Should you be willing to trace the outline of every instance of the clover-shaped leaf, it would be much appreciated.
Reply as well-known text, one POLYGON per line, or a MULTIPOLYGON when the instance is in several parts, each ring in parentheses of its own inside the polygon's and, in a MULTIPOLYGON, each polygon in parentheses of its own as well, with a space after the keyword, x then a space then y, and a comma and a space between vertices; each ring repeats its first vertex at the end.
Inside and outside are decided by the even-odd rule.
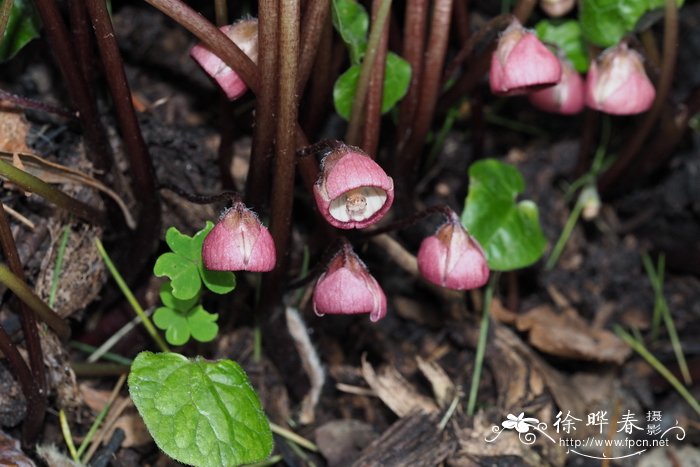
POLYGON ((260 402, 245 373, 238 364, 229 360, 207 361, 199 357, 192 361, 179 354, 142 352, 134 359, 128 379, 130 395, 157 445, 169 456, 183 463, 196 466, 228 466, 252 463, 264 460, 271 452, 273 444, 269 423, 262 409, 260 402))
POLYGON ((196 340, 202 342, 209 342, 215 338, 219 329, 217 324, 218 314, 211 314, 198 304, 199 298, 198 294, 187 300, 180 300, 173 296, 170 283, 164 283, 160 291, 160 297, 164 306, 156 309, 153 318, 154 324, 159 328, 166 331, 166 340, 173 345, 183 345, 192 337, 196 340))
POLYGON ((533 201, 516 201, 517 194, 524 192, 524 181, 519 171, 514 167, 493 159, 485 159, 472 164, 469 170, 470 182, 466 205, 461 218, 463 224, 479 242, 484 250, 491 269, 505 271, 525 267, 537 261, 543 254, 546 242, 540 227, 537 207, 533 201))
POLYGON ((202 264, 202 246, 204 239, 215 225, 208 221, 205 227, 192 237, 182 234, 174 227, 170 227, 166 233, 166 242, 172 251, 162 254, 157 260, 154 267, 154 274, 159 277, 166 276, 171 279, 172 295, 179 300, 188 300, 196 296, 199 292, 203 283, 211 291, 220 294, 228 293, 235 288, 235 277, 232 272, 220 271, 209 271, 202 264))

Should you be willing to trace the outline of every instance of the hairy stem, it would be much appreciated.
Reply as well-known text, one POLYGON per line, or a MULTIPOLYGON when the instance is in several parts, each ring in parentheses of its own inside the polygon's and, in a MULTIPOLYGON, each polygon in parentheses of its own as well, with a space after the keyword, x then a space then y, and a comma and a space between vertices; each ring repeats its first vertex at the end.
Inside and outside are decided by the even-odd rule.
POLYGON ((676 0, 666 0, 665 5, 663 55, 661 73, 658 83, 656 95, 653 105, 624 148, 609 170, 605 172, 599 180, 598 187, 602 194, 609 192, 617 183, 632 163, 647 139, 653 127, 660 115, 671 87, 677 58, 678 20, 678 14, 676 0))
POLYGON ((345 139, 348 144, 355 145, 359 144, 360 133, 364 118, 364 112, 363 111, 371 77, 382 37, 384 26, 388 19, 391 6, 392 0, 376 0, 381 2, 377 11, 376 20, 373 22, 368 41, 367 48, 363 61, 351 109, 350 117, 345 139))
POLYGON ((78 114, 65 108, 59 107, 32 99, 31 99, 8 92, 4 90, 0 89, 0 98, 11 102, 25 109, 29 109, 54 114, 68 119, 75 120, 78 114))

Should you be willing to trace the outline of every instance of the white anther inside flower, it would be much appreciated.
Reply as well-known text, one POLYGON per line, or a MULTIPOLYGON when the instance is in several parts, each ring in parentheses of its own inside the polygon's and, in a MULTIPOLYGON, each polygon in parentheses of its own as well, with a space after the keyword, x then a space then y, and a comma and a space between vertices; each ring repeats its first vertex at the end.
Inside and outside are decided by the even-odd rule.
POLYGON ((356 221, 362 221, 371 217, 384 206, 387 199, 387 193, 382 188, 365 186, 344 193, 331 201, 329 208, 330 214, 336 219, 341 222, 356 221))

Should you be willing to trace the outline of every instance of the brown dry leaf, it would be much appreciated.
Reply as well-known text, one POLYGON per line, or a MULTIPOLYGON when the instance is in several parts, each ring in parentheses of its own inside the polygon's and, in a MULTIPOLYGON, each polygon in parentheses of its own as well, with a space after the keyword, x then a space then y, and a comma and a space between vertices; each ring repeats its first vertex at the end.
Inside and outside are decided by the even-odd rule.
POLYGON ((362 356, 362 370, 363 376, 369 385, 380 399, 397 415, 401 417, 416 411, 428 413, 433 413, 438 411, 438 407, 431 399, 421 394, 393 367, 387 365, 380 369, 379 374, 375 373, 374 369, 366 360, 366 355, 362 356))
POLYGON ((517 319, 516 326, 519 331, 528 331, 529 342, 540 351, 559 357, 606 363, 622 364, 630 354, 631 349, 611 332, 604 329, 594 329, 573 310, 568 310, 563 313, 557 313, 550 305, 543 305, 532 309, 517 319))
POLYGON ((490 313, 493 318, 498 321, 505 324, 515 324, 518 318, 518 314, 511 311, 506 308, 505 307, 499 298, 493 298, 492 303, 490 310, 490 313))
POLYGON ((139 414, 134 412, 126 414, 120 416, 103 439, 109 440, 112 436, 114 430, 118 428, 122 429, 125 435, 125 438, 121 445, 123 447, 136 447, 143 446, 153 441, 152 438, 143 420, 139 414))
POLYGON ((19 441, 7 435, 4 431, 0 430, 0 465, 4 466, 25 467, 35 467, 35 463, 24 454, 20 447, 19 441))
POLYGON ((355 419, 344 419, 327 422, 315 430, 315 439, 317 446, 329 465, 337 466, 348 465, 358 458, 363 448, 367 446, 379 436, 372 425, 355 419))
POLYGON ((6 101, 0 100, 0 135, 2 135, 2 140, 0 140, 0 150, 10 153, 23 152, 32 152, 25 143, 30 126, 25 117, 22 110, 15 107, 6 101))
POLYGON ((105 194, 114 200, 121 210, 124 216, 126 224, 133 230, 136 226, 136 222, 127 205, 118 194, 98 180, 80 171, 47 160, 37 155, 31 153, 29 149, 22 151, 8 151, 0 146, 0 158, 5 161, 12 164, 47 183, 54 184, 66 184, 82 186, 88 186, 105 194))
POLYGON ((436 400, 439 406, 444 409, 452 402, 457 392, 454 384, 442 367, 433 361, 429 362, 418 356, 416 359, 419 369, 430 383, 436 400))

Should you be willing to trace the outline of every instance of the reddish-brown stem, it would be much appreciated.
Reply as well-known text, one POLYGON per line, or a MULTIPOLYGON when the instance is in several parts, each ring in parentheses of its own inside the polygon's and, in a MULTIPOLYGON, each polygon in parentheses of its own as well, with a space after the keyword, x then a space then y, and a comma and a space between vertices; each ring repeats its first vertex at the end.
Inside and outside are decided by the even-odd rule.
POLYGON ((377 0, 379 4, 375 21, 372 24, 367 45, 367 50, 363 59, 351 108, 349 121, 345 139, 348 144, 354 145, 358 145, 360 141, 361 129, 364 122, 364 109, 371 76, 384 29, 384 26, 388 19, 391 8, 392 0, 377 0))
POLYGON ((275 132, 275 111, 277 91, 278 47, 278 2, 274 0, 259 0, 258 23, 259 47, 258 67, 260 74, 260 87, 257 95, 254 133, 249 172, 246 182, 246 199, 249 204, 256 207, 261 207, 266 201, 270 193, 270 188, 267 182, 270 178, 273 143, 275 132))
POLYGON ((77 119, 77 113, 69 110, 65 108, 59 107, 22 96, 17 95, 0 89, 0 99, 9 101, 24 109, 30 109, 53 114, 73 120, 77 119))
MULTIPOLYGON (((333 81, 340 68, 340 62, 336 57, 342 57, 342 53, 334 53, 333 34, 332 22, 327 18, 324 26, 315 64, 315 71, 311 76, 311 81, 303 114, 303 126, 305 131, 313 139, 325 116, 332 98, 333 81)), ((339 42, 336 46, 339 52, 343 46, 339 42)))
MULTIPOLYGON (((381 111, 383 95, 383 91, 390 23, 390 18, 386 19, 377 50, 377 54, 374 63, 373 69, 371 74, 365 110, 365 120, 363 128, 362 148, 371 158, 376 159, 381 125, 381 111)), ((378 8, 381 3, 379 0, 374 0, 372 12, 372 22, 377 21, 378 8)))
POLYGON ((629 167, 647 139, 660 114, 670 90, 675 69, 677 55, 678 21, 678 12, 675 0, 666 0, 664 24, 663 55, 661 73, 657 88, 656 96, 652 107, 644 117, 642 122, 637 129, 609 170, 605 172, 599 180, 598 187, 601 193, 606 193, 610 191, 629 167))
POLYGON ((137 261, 145 262, 152 251, 160 231, 160 207, 151 158, 143 138, 132 103, 131 95, 122 60, 109 14, 104 0, 86 0, 86 4, 97 42, 99 52, 105 71, 105 76, 115 108, 117 119, 128 158, 133 179, 133 190, 141 201, 137 231, 135 233, 131 257, 137 261))
POLYGON ((400 164, 401 168, 399 175, 403 190, 412 185, 416 175, 423 146, 433 118, 442 80, 443 69, 449 34, 453 0, 437 0, 434 5, 429 39, 425 54, 425 59, 420 87, 420 93, 413 126, 411 133, 404 147, 400 148, 400 164))
POLYGON ((323 32, 330 10, 330 2, 327 0, 309 0, 303 18, 301 36, 301 50, 299 62, 299 67, 297 87, 297 92, 299 96, 303 95, 304 89, 310 76, 313 64, 315 60, 323 32))
POLYGON ((469 39, 471 34, 469 21, 469 0, 455 0, 454 13, 454 19, 459 39, 460 44, 465 45, 469 39))
POLYGON ((72 101, 78 110, 81 124, 85 132, 88 148, 87 152, 97 170, 106 174, 112 166, 112 153, 98 115, 95 103, 87 91, 88 88, 74 53, 74 47, 63 19, 54 0, 33 0, 43 23, 49 46, 55 56, 69 94, 72 101))
MULTIPOLYGON (((27 391, 25 387, 27 402, 27 417, 24 428, 25 441, 33 441, 38 433, 43 421, 47 404, 47 392, 44 368, 43 354, 38 333, 36 316, 32 309, 20 300, 19 303, 21 312, 20 317, 30 363, 32 379, 31 383, 32 389, 27 391)), ((4 208, 0 202, 0 242, 4 256, 12 272, 21 280, 25 280, 24 272, 4 208)))
MULTIPOLYGON (((82 0, 69 0, 69 6, 70 24, 76 52, 77 59, 86 83, 90 84, 94 83, 95 73, 92 36, 89 27, 89 20, 85 4, 82 0)), ((93 86, 87 86, 86 91, 91 93, 91 97, 94 98, 93 86)))
POLYGON ((34 411, 39 407, 34 407, 34 404, 39 402, 42 398, 37 385, 31 373, 24 360, 4 328, 0 324, 0 350, 6 359, 14 375, 20 383, 23 392, 27 401, 27 417, 22 428, 23 444, 31 448, 42 427, 44 415, 43 411, 34 411))
POLYGON ((414 117, 419 97, 423 66, 423 60, 428 12, 427 10, 428 0, 408 0, 406 8, 404 24, 403 51, 402 49, 403 58, 411 65, 411 81, 406 95, 400 104, 397 137, 397 149, 402 148, 410 135, 410 130, 414 117))
POLYGON ((521 24, 525 24, 529 18, 536 5, 536 0, 520 0, 516 6, 513 11, 513 15, 519 20, 521 24))
POLYGON ((392 232, 411 226, 428 217, 436 214, 440 214, 450 219, 458 218, 457 214, 447 205, 436 205, 417 212, 413 214, 393 222, 382 227, 370 230, 364 230, 352 236, 352 239, 361 240, 365 240, 381 234, 392 232))

